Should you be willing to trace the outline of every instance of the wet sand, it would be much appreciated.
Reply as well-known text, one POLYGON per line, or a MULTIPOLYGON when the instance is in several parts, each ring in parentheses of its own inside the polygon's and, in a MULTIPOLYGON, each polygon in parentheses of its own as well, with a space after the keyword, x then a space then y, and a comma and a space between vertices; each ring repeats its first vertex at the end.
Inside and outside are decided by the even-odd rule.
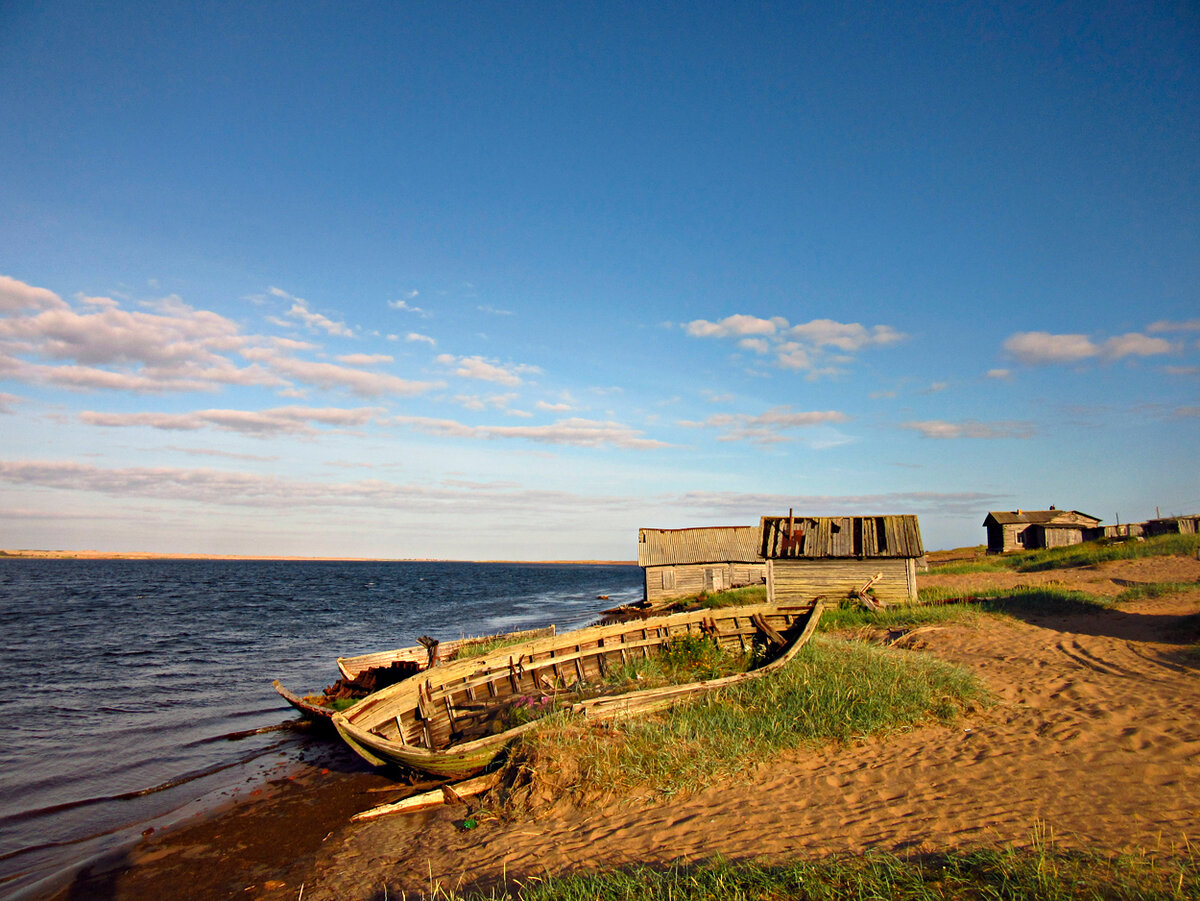
MULTIPOLYGON (((927 727, 863 743, 788 755, 743 781, 710 786, 671 801, 638 796, 581 811, 558 807, 531 819, 508 822, 486 817, 470 832, 459 828, 465 808, 455 807, 350 825, 351 814, 409 793, 332 743, 290 774, 213 816, 147 839, 130 852, 92 867, 55 897, 124 899, 299 898, 314 901, 419 897, 436 884, 451 888, 484 887, 539 874, 712 857, 776 860, 875 849, 900 853, 1029 843, 1035 832, 1050 832, 1061 847, 1168 855, 1200 834, 1200 663, 1194 644, 1200 636, 1199 585, 1169 595, 1123 603, 1118 610, 1000 619, 929 629, 913 636, 911 647, 976 671, 995 694, 998 702, 950 727, 927 727)), ((1008 573, 921 577, 922 585, 973 586, 1048 583, 1110 596, 1137 582, 1200 582, 1200 561, 1179 557, 1127 561, 1076 570, 1024 575, 1008 573)))

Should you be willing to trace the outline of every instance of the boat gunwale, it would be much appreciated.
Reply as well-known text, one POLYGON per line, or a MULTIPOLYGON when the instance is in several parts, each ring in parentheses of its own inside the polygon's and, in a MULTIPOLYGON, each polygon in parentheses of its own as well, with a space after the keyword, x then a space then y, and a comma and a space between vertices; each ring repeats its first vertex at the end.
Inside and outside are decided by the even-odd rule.
MULTIPOLYGON (((400 661, 409 661, 425 664, 428 659, 428 650, 421 644, 394 649, 336 658, 336 664, 343 678, 354 679, 369 669, 400 661)), ((438 643, 439 653, 456 652, 473 644, 511 638, 520 642, 545 637, 553 637, 556 633, 556 625, 551 625, 510 632, 450 639, 438 643)))

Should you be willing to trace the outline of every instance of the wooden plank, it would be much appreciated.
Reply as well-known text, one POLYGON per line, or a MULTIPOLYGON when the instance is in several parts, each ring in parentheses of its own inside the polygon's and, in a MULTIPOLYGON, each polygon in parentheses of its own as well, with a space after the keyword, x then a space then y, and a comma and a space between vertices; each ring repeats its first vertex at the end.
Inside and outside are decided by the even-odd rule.
POLYGON ((394 814, 416 812, 482 794, 498 784, 499 773, 491 773, 407 798, 360 812, 351 817, 351 822, 358 822, 394 814))
POLYGON ((778 647, 782 647, 786 646, 787 642, 783 636, 767 623, 765 619, 759 614, 754 614, 751 619, 767 637, 770 642, 778 647))

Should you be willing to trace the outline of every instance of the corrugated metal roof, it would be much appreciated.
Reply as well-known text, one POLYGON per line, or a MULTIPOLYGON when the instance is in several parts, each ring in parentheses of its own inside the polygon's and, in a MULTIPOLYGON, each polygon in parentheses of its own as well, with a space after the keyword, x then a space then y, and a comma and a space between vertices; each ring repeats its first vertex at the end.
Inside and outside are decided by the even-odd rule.
POLYGON ((726 562, 754 562, 761 559, 758 553, 759 528, 754 526, 735 526, 682 529, 639 529, 638 566, 647 566, 726 562))
POLYGON ((990 511, 983 524, 987 526, 989 521, 1002 525, 1027 523, 1031 524, 1038 523, 1042 524, 1051 523, 1062 518, 1071 516, 1080 517, 1099 523, 1100 519, 1078 511, 1071 511, 1055 509, 1045 510, 990 511))
POLYGON ((917 517, 913 515, 884 515, 878 516, 816 517, 796 516, 791 518, 791 540, 789 540, 789 517, 762 517, 760 553, 769 559, 814 558, 893 558, 922 557, 924 553, 917 517))

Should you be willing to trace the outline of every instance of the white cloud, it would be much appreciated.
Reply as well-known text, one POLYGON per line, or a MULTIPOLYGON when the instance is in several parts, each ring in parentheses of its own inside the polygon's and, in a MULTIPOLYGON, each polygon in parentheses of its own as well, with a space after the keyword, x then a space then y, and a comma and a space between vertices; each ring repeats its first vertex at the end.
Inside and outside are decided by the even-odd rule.
MULTIPOLYGON (((1168 340, 1133 332, 1109 338, 1099 343, 1084 334, 1053 334, 1045 332, 1020 332, 1012 335, 1003 342, 1003 349, 1018 361, 1030 365, 1076 363, 1096 358, 1110 361, 1132 356, 1152 356, 1170 353, 1176 349, 1168 340)), ((1168 330, 1162 327, 1170 323, 1157 323, 1159 331, 1168 330)))
POLYGON ((1111 338, 1104 342, 1103 349, 1104 356, 1111 359, 1119 359, 1129 356, 1150 356, 1170 353, 1173 349, 1172 343, 1163 338, 1153 338, 1137 333, 1129 333, 1111 338))
POLYGON ((1192 319, 1179 322, 1174 322, 1166 320, 1160 320, 1153 323, 1147 327, 1147 331, 1152 333, 1167 332, 1192 331, 1200 331, 1200 319, 1192 319))
POLYGON ((487 360, 481 356, 459 357, 449 354, 441 354, 435 359, 440 365, 455 367, 454 373, 461 377, 493 382, 506 385, 516 385, 522 383, 521 374, 536 374, 542 372, 538 367, 524 364, 501 366, 495 361, 487 360))
POLYGON ((407 425, 424 432, 446 437, 481 439, 522 439, 537 443, 587 447, 611 446, 626 449, 651 449, 669 446, 664 442, 642 437, 642 433, 628 426, 615 422, 574 418, 561 420, 551 425, 535 426, 469 426, 453 420, 405 416, 396 416, 387 421, 400 425, 407 425))
POLYGON ((749 350, 761 355, 764 355, 770 352, 770 344, 766 339, 760 338, 743 338, 738 342, 738 346, 743 349, 749 350))
POLYGON ((431 346, 436 346, 435 338, 414 332, 409 332, 404 339, 408 342, 420 342, 429 344, 431 346))
POLYGON ((195 310, 173 295, 145 305, 146 311, 125 311, 114 300, 89 298, 82 310, 73 309, 50 292, 6 278, 0 288, 7 315, 0 319, 0 368, 7 377, 33 383, 54 384, 73 389, 100 389, 142 392, 211 390, 222 385, 281 385, 281 379, 258 366, 238 367, 225 354, 243 348, 257 339, 242 334, 236 323, 211 311, 195 310))
POLYGON ((830 346, 846 352, 856 351, 866 346, 883 346, 901 341, 906 337, 889 326, 877 325, 869 329, 858 323, 842 323, 828 319, 817 319, 791 328, 787 331, 787 335, 804 343, 819 347, 830 346))
POLYGON ((852 354, 870 346, 882 347, 902 341, 907 337, 889 325, 876 325, 869 327, 859 323, 844 323, 829 319, 817 319, 793 326, 783 317, 764 318, 736 313, 717 322, 694 320, 684 327, 688 336, 704 338, 735 338, 739 348, 764 356, 774 354, 777 367, 785 370, 805 372, 810 380, 823 376, 839 374, 839 367, 853 362, 852 354))
POLYGON ((328 390, 335 389, 346 389, 359 396, 372 397, 387 395, 414 396, 442 386, 440 382, 413 381, 386 374, 370 372, 350 367, 320 362, 303 361, 263 348, 248 348, 241 353, 247 358, 261 363, 274 371, 312 386, 328 390))
POLYGON ((900 428, 916 431, 926 438, 939 439, 957 439, 961 438, 980 439, 1028 439, 1034 436, 1035 430, 1032 424, 1027 422, 1007 421, 986 423, 973 420, 958 422, 951 422, 940 420, 901 422, 900 428))
POLYGON ((549 412, 569 412, 572 408, 571 404, 561 402, 557 403, 551 403, 544 401, 538 401, 536 405, 537 409, 549 412))
POLYGON ((68 304, 51 291, 29 285, 7 276, 0 275, 0 312, 18 312, 26 310, 40 310, 69 309, 68 304))
POLYGON ((511 311, 492 307, 488 305, 477 306, 478 311, 491 315, 504 316, 511 316, 515 314, 511 311))
POLYGON ((281 289, 271 286, 268 291, 273 295, 290 301, 292 305, 286 315, 303 322, 310 329, 324 331, 333 336, 346 337, 352 337, 354 332, 342 322, 336 322, 321 314, 309 309, 308 302, 301 298, 296 297, 281 289))
POLYGON ((310 423, 342 428, 363 426, 383 412, 380 408, 339 409, 332 408, 283 407, 260 411, 213 409, 181 414, 161 413, 104 413, 89 411, 81 412, 78 419, 90 425, 109 427, 144 427, 172 431, 189 431, 211 428, 259 437, 270 437, 282 434, 311 434, 316 431, 310 423))
POLYGON ((5 414, 13 414, 13 405, 20 402, 22 398, 16 395, 0 392, 0 415, 5 414))
POLYGON ((784 433, 788 431, 845 422, 850 419, 847 415, 838 411, 809 411, 795 412, 786 406, 778 406, 757 415, 723 413, 715 414, 700 422, 680 421, 678 425, 697 428, 712 428, 722 432, 717 441, 738 441, 747 440, 762 444, 770 444, 794 440, 784 433))
POLYGON ((1020 332, 1012 335, 1004 341, 1003 347, 1012 356, 1021 362, 1031 365, 1050 363, 1067 363, 1078 362, 1098 355, 1100 350, 1087 335, 1079 334, 1053 334, 1045 332, 1020 332))
POLYGON ((1004 368, 994 368, 987 371, 985 377, 992 379, 1008 379, 1011 375, 1011 370, 1004 368))
POLYGON ((781 328, 787 327, 786 321, 780 317, 765 319, 749 315, 735 314, 715 323, 700 319, 692 321, 685 326, 686 333, 693 337, 714 337, 718 338, 741 337, 760 335, 773 335, 781 328))
POLYGON ((877 514, 904 513, 967 516, 972 517, 980 509, 996 508, 999 501, 1008 499, 998 495, 973 492, 904 492, 854 495, 798 495, 702 491, 693 491, 682 495, 662 498, 660 502, 665 506, 684 506, 696 511, 705 523, 715 520, 757 522, 762 515, 786 515, 789 507, 805 515, 822 516, 851 515, 870 511, 877 514))
POLYGON ((360 353, 337 356, 337 360, 342 363, 354 366, 367 366, 395 362, 392 356, 384 354, 364 354, 360 353))
POLYGON ((217 449, 201 448, 189 448, 173 445, 167 445, 164 449, 192 456, 202 456, 245 461, 264 462, 275 462, 281 458, 277 455, 259 455, 231 452, 217 449))
POLYGON ((488 408, 499 409, 507 408, 511 402, 515 400, 518 395, 514 393, 487 396, 473 395, 455 395, 453 400, 467 409, 475 411, 480 411, 488 408))
MULTIPOLYGON (((397 300, 389 301, 387 305, 391 308, 404 312, 412 313, 425 318, 429 315, 425 310, 417 306, 409 304, 406 299, 398 299, 397 300)), ((418 291, 412 291, 406 296, 410 300, 418 296, 418 291)))

